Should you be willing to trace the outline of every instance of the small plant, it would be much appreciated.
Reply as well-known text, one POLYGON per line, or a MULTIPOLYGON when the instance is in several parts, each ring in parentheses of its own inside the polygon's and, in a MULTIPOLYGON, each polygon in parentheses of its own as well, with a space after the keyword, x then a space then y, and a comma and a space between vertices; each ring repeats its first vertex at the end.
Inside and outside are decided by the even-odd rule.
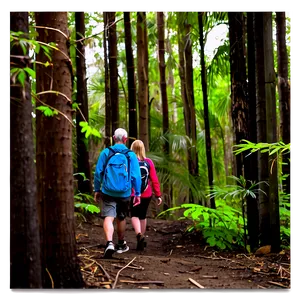
MULTIPOLYGON (((95 213, 99 213, 100 211, 99 207, 95 205, 94 204, 94 197, 88 194, 78 192, 74 195, 74 199, 75 201, 74 206, 79 210, 75 212, 75 215, 86 221, 85 214, 88 213, 94 214, 95 213)), ((88 180, 85 175, 84 173, 75 173, 74 176, 79 175, 83 176, 83 180, 88 180)))
POLYGON ((236 246, 243 246, 243 220, 241 216, 241 212, 225 204, 224 201, 216 200, 216 209, 212 209, 198 204, 183 204, 177 207, 174 207, 160 213, 157 217, 160 217, 164 214, 176 210, 183 210, 183 215, 180 219, 188 219, 193 221, 193 225, 189 226, 186 230, 187 232, 196 231, 201 232, 207 243, 212 247, 216 247, 220 249, 232 249, 236 246))

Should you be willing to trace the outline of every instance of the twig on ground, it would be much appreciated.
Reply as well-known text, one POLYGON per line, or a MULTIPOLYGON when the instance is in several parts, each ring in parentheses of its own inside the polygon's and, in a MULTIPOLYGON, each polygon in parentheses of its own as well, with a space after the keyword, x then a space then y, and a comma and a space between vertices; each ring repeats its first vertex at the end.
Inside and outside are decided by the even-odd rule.
POLYGON ((266 287, 259 285, 256 287, 263 289, 268 289, 266 287))
POLYGON ((88 249, 90 248, 102 246, 102 244, 96 244, 92 245, 83 247, 80 247, 79 250, 88 249))
POLYGON ((107 272, 102 265, 95 260, 89 258, 85 258, 92 261, 98 265, 101 269, 105 275, 108 280, 111 280, 111 278, 109 274, 107 272))
POLYGON ((135 256, 128 264, 118 271, 118 272, 113 285, 112 288, 113 289, 114 289, 117 283, 117 282, 120 272, 130 265, 136 258, 135 256))
POLYGON ((268 283, 279 286, 285 288, 289 288, 289 287, 277 282, 269 281, 268 282, 268 283))
POLYGON ((140 281, 136 280, 138 281, 128 280, 120 280, 120 282, 125 283, 140 284, 162 284, 163 286, 164 282, 165 281, 140 281))
MULTIPOLYGON (((128 268, 140 270, 144 270, 145 268, 141 266, 128 266, 128 268)), ((112 264, 112 266, 115 266, 117 268, 121 268, 124 267, 116 264, 112 264)))
POLYGON ((199 288, 204 289, 204 286, 203 286, 196 281, 191 278, 187 279, 199 288))

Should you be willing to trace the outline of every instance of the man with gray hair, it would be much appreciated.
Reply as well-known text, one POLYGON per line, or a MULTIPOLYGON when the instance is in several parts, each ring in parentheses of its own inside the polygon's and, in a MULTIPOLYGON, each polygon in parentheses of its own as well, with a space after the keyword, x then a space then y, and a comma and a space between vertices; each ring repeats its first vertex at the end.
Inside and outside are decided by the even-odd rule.
POLYGON ((107 242, 104 254, 104 258, 111 258, 114 252, 121 253, 128 251, 129 249, 124 239, 125 235, 126 219, 132 188, 134 188, 135 193, 134 202, 134 206, 140 204, 141 177, 139 163, 136 154, 127 148, 125 144, 127 140, 127 132, 122 127, 115 130, 113 138, 116 145, 104 149, 100 154, 96 167, 94 177, 94 200, 100 204, 101 210, 101 217, 104 219, 103 226, 105 237, 107 242), (113 241, 114 226, 113 222, 116 217, 118 243, 115 245, 113 241))

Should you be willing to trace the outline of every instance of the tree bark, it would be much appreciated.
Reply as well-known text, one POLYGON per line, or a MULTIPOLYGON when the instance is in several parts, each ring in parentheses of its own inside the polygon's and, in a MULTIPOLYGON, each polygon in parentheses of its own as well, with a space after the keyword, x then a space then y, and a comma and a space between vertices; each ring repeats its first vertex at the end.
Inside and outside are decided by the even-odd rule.
MULTIPOLYGON (((285 12, 276 12, 277 45, 278 65, 278 87, 279 97, 280 119, 280 136, 282 140, 285 144, 290 144, 290 86, 288 78, 288 57, 286 43, 286 23, 285 12)), ((283 191, 288 194, 290 194, 290 153, 287 153, 282 156, 282 171, 283 175, 288 175, 285 183, 283 186, 283 191)))
MULTIPOLYGON (((263 16, 263 12, 255 12, 253 20, 254 28, 255 63, 256 77, 255 79, 256 83, 256 107, 257 111, 256 115, 257 129, 257 142, 267 142, 266 125, 266 103, 265 99, 266 95, 265 88, 265 69, 264 46, 264 37, 265 39, 263 16)), ((268 153, 264 153, 258 152, 258 172, 259 188, 266 193, 259 192, 258 198, 259 210, 259 237, 261 245, 270 245, 271 240, 269 207, 268 196, 268 187, 262 182, 264 181, 268 182, 268 177, 269 173, 268 168, 268 153)))
POLYGON ((148 131, 149 133, 148 118, 149 103, 148 88, 148 46, 146 37, 147 35, 146 12, 137 12, 137 60, 138 64, 137 68, 138 74, 138 92, 139 114, 139 138, 143 141, 146 151, 149 151, 149 138, 148 131))
MULTIPOLYGON (((71 61, 68 55, 68 28, 66 12, 35 12, 37 26, 49 28, 37 28, 38 40, 44 43, 55 43, 59 51, 55 50, 51 52, 51 63, 49 68, 37 63, 36 78, 37 95, 39 99, 38 106, 43 105, 50 106, 61 113, 52 117, 45 117, 41 112, 37 110, 37 156, 36 160, 37 168, 38 195, 40 210, 40 225, 41 231, 43 288, 82 288, 84 284, 81 274, 77 257, 76 248, 74 213, 72 142, 72 107, 71 103, 72 87, 71 74, 72 70, 71 61), (49 91, 54 91, 59 93, 46 93, 49 91), (60 30, 52 30, 51 28, 60 30)), ((41 50, 37 57, 37 61, 44 63, 48 60, 41 50)))
MULTIPOLYGON (((264 39, 265 63, 266 100, 267 134, 267 141, 269 144, 278 142, 277 131, 276 102, 275 87, 275 75, 274 64, 273 43, 272 20, 272 12, 264 12, 264 21, 265 35, 264 39)), ((277 154, 269 155, 269 162, 268 166, 269 174, 269 198, 270 220, 271 246, 273 252, 280 252, 280 231, 279 208, 278 181, 277 154)))
POLYGON ((111 114, 112 128, 111 136, 113 136, 114 132, 119 126, 119 96, 118 83, 117 48, 117 40, 116 29, 115 16, 115 12, 107 12, 108 22, 108 41, 109 63, 109 67, 110 89, 110 95, 112 111, 113 113, 111 114))
MULTIPOLYGON (((208 97, 207 90, 206 69, 204 51, 204 46, 203 25, 203 21, 202 17, 205 12, 198 12, 199 39, 200 45, 201 70, 201 79, 203 98, 204 114, 205 132, 206 150, 206 154, 208 173, 208 183, 211 189, 213 186, 213 164, 211 150, 211 144, 210 129, 209 120, 208 97)), ((216 209, 214 196, 210 200, 210 207, 216 209)))
MULTIPOLYGON (((78 41, 76 49, 76 65, 77 87, 77 92, 76 96, 77 100, 77 103, 79 107, 76 111, 76 128, 77 150, 77 173, 84 173, 87 180, 86 180, 80 175, 77 176, 78 184, 78 190, 82 193, 92 193, 91 174, 91 170, 89 160, 89 153, 85 141, 85 133, 81 132, 82 127, 80 126, 80 122, 89 122, 89 116, 88 103, 86 70, 85 57, 85 47, 83 41, 78 41)), ((75 12, 75 20, 76 36, 76 40, 81 40, 85 35, 85 25, 84 12, 75 12)))
MULTIPOLYGON (((19 81, 14 81, 11 77, 10 100, 10 289, 42 288, 41 269, 40 246, 40 240, 38 222, 36 184, 36 172, 34 162, 34 146, 32 122, 32 113, 33 109, 31 99, 31 91, 30 80, 27 74, 23 87, 19 81)), ((16 57, 11 57, 11 68, 31 68, 28 47, 25 54, 18 43, 11 42, 11 54, 16 57)), ((23 31, 23 37, 28 39, 28 12, 10 12, 10 29, 15 32, 23 31)))
POLYGON ((130 12, 124 12, 124 18, 125 38, 126 60, 127 68, 128 86, 129 118, 129 148, 138 135, 137 126, 137 121, 136 98, 136 87, 135 76, 134 61, 132 47, 131 22, 130 24, 130 12))
MULTIPOLYGON (((249 140, 254 143, 258 142, 257 141, 256 132, 257 128, 256 123, 256 97, 255 74, 255 58, 254 37, 253 16, 253 12, 247 12, 247 50, 248 64, 248 88, 249 110, 249 140)), ((247 197, 247 227, 249 239, 249 243, 251 251, 254 252, 258 248, 259 242, 258 235, 259 237, 259 216, 257 198, 247 197)), ((258 182, 258 175, 257 152, 255 152, 245 158, 245 162, 247 162, 247 170, 249 170, 249 174, 247 179, 253 182, 258 182)))

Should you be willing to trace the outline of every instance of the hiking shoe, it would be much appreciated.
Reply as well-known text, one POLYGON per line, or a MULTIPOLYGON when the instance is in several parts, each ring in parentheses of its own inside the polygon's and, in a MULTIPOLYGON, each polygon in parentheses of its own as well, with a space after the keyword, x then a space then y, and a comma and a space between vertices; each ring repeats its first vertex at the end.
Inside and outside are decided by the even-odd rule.
POLYGON ((123 241, 123 243, 118 243, 116 246, 116 252, 119 253, 123 253, 129 250, 129 248, 126 242, 127 241, 123 241))
POLYGON ((143 251, 145 247, 145 243, 146 245, 144 234, 143 236, 140 232, 137 236, 137 245, 136 250, 138 250, 143 251))
POLYGON ((104 256, 102 257, 107 258, 111 258, 114 252, 115 252, 115 248, 113 243, 111 242, 107 242, 106 249, 105 247, 104 256))

